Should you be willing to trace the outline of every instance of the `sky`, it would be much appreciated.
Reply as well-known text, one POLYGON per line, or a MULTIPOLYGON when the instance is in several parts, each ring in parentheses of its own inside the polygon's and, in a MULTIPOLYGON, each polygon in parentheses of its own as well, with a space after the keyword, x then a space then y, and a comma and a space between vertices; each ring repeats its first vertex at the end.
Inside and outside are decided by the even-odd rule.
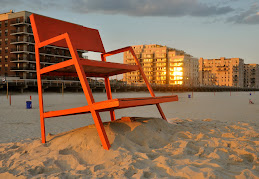
MULTIPOLYGON (((24 10, 63 20, 99 30, 106 51, 113 50, 127 46, 146 44, 159 44, 182 50, 191 55, 198 58, 202 57, 205 58, 235 57, 244 59, 246 63, 259 63, 259 0, 54 0, 0 0, 0 13, 6 12, 11 9, 16 12, 24 10)), ((123 62, 122 54, 111 59, 111 61, 123 62)))

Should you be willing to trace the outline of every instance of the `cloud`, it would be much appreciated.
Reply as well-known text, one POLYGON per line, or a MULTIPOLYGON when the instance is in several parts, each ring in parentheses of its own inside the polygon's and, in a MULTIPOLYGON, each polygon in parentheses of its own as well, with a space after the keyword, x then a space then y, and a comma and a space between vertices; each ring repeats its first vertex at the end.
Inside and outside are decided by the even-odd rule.
POLYGON ((131 16, 166 16, 170 17, 191 16, 202 17, 219 15, 226 14, 235 10, 229 6, 218 7, 218 6, 209 5, 202 3, 197 0, 73 0, 72 10, 81 13, 92 13, 115 14, 123 14, 131 16))
POLYGON ((241 12, 238 14, 228 18, 227 21, 228 22, 232 22, 238 24, 251 24, 251 25, 255 24, 259 24, 259 8, 258 4, 253 4, 248 10, 241 12))
POLYGON ((62 2, 58 1, 44 0, 46 1, 38 0, 0 0, 0 5, 1 3, 0 9, 0 13, 4 13, 9 11, 11 9, 15 10, 16 8, 21 9, 27 10, 30 9, 34 10, 34 11, 47 9, 51 8, 56 9, 60 9, 64 7, 64 4, 68 4, 63 2, 67 2, 69 0, 63 0, 62 2))
POLYGON ((31 10, 39 10, 50 9, 61 10, 59 9, 81 13, 91 13, 114 14, 122 14, 132 16, 159 16, 176 17, 189 16, 202 17, 223 15, 234 11, 235 10, 228 5, 216 5, 210 4, 196 0, 71 0, 43 0, 0 0, 0 12, 7 11, 13 8, 25 8, 24 10, 30 9, 31 10))
POLYGON ((0 13, 5 13, 9 11, 11 9, 7 7, 13 7, 16 3, 17 5, 17 0, 10 1, 8 0, 0 0, 0 5, 1 3, 0 9, 0 13))

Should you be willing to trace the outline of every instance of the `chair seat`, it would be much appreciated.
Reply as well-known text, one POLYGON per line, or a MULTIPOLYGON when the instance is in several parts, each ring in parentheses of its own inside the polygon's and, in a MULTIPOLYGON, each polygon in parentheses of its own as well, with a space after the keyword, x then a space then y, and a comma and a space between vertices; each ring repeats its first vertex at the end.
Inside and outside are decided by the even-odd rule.
MULTIPOLYGON (((138 66, 111 62, 98 61, 94 60, 84 59, 80 58, 80 62, 83 66, 84 71, 87 77, 104 77, 116 75, 125 73, 138 70, 138 66)), ((44 74, 44 75, 51 76, 79 76, 76 74, 76 70, 74 66, 74 65, 56 70, 55 71, 44 74)))
MULTIPOLYGON (((170 96, 151 97, 131 98, 119 98, 98 102, 94 103, 93 106, 94 110, 99 111, 97 112, 109 111, 113 109, 119 109, 131 107, 135 107, 140 106, 157 104, 167 102, 178 101, 178 96, 176 95, 172 95, 170 96)), ((62 110, 53 111, 45 112, 44 114, 44 118, 56 117, 63 116, 88 113, 90 112, 90 108, 87 104, 86 106, 62 110)))

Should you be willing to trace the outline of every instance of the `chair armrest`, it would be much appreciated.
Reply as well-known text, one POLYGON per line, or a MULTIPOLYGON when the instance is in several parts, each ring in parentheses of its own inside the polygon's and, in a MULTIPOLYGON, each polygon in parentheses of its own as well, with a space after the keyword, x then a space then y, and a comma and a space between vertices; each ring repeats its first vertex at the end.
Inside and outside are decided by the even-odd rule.
POLYGON ((103 53, 101 55, 102 59, 104 56, 104 58, 109 56, 117 54, 123 52, 131 50, 132 48, 133 47, 129 46, 127 47, 126 47, 115 50, 109 52, 103 53))

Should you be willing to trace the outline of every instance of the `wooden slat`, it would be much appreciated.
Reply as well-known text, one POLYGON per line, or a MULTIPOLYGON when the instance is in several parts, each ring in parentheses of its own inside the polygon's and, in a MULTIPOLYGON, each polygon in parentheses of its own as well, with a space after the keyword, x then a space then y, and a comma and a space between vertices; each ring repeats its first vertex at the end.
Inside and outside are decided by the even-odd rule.
POLYGON ((148 105, 157 104, 167 102, 178 101, 178 96, 176 95, 172 95, 174 96, 167 96, 155 97, 137 98, 122 98, 117 100, 119 100, 119 104, 118 109, 132 107, 148 105))
POLYGON ((73 63, 72 59, 65 61, 55 64, 45 67, 40 70, 40 74, 48 73, 49 72, 63 68, 73 65, 73 63))
POLYGON ((90 109, 88 105, 86 106, 80 107, 67 109, 54 111, 45 112, 44 114, 44 118, 47 118, 56 117, 70 115, 76 114, 89 113, 90 111, 90 109))

